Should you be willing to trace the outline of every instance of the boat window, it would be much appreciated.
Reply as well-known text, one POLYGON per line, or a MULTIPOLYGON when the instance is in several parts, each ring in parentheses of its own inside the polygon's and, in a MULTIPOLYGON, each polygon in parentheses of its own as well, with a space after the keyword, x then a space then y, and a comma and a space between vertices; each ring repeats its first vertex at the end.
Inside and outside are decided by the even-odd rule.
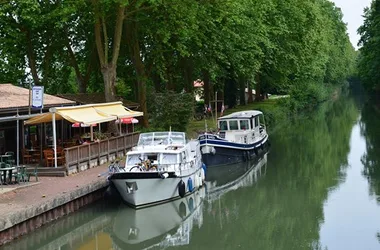
POLYGON ((163 154, 162 157, 161 164, 173 164, 177 163, 177 154, 163 154))
POLYGON ((238 123, 238 121, 236 120, 233 120, 229 121, 229 129, 232 130, 239 130, 238 123))
POLYGON ((247 120, 240 120, 240 128, 241 130, 245 130, 250 129, 249 126, 249 121, 247 120))
POLYGON ((151 155, 147 155, 147 159, 151 161, 151 162, 156 161, 157 161, 157 154, 153 154, 151 155))
POLYGON ((127 165, 133 165, 137 164, 141 162, 139 158, 140 155, 129 155, 127 158, 127 165))
POLYGON ((259 126, 259 118, 257 115, 255 118, 255 127, 259 126))
POLYGON ((228 128, 227 121, 219 121, 219 126, 220 130, 228 130, 228 128))

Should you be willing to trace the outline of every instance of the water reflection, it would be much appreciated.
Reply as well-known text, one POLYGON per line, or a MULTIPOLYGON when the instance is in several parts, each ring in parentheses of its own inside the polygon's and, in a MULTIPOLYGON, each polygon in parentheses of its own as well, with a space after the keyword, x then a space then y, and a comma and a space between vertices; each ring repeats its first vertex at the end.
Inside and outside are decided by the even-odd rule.
POLYGON ((190 195, 181 199, 168 203, 138 210, 132 209, 125 206, 121 205, 114 219, 111 235, 114 243, 114 249, 138 249, 165 248, 169 246, 176 246, 190 244, 190 234, 193 227, 196 226, 201 227, 203 219, 203 211, 202 206, 205 195, 205 190, 203 188, 190 195))
MULTIPOLYGON (((362 112, 361 124, 360 122, 361 134, 365 137, 366 143, 366 148, 361 160, 364 167, 363 173, 365 177, 367 177, 371 185, 371 190, 370 188, 371 195, 377 196, 380 195, 380 114, 380 107, 372 103, 367 103, 362 112)), ((378 199, 379 203, 380 201, 379 197, 378 199)))
POLYGON ((262 168, 266 165, 267 159, 266 153, 254 162, 249 162, 228 166, 212 168, 208 169, 206 187, 201 189, 189 196, 169 203, 138 210, 131 209, 121 205, 117 214, 114 219, 111 235, 114 243, 114 249, 163 249, 169 247, 181 246, 190 244, 191 233, 194 228, 200 229, 203 225, 204 201, 208 204, 208 213, 212 212, 212 205, 218 201, 225 194, 241 187, 250 186, 257 181, 262 172, 262 168))
POLYGON ((330 249, 371 249, 380 245, 377 240, 380 234, 380 208, 377 200, 380 195, 380 122, 372 106, 364 107, 362 111, 358 109, 357 100, 343 96, 325 104, 301 117, 292 117, 271 135, 271 151, 252 164, 240 164, 232 167, 210 168, 206 176, 207 180, 206 188, 189 197, 159 206, 136 211, 120 204, 114 207, 109 204, 102 204, 102 208, 95 210, 83 210, 21 239, 20 243, 16 242, 7 249, 93 249, 140 249, 147 248, 160 249, 168 247, 186 249, 330 249))

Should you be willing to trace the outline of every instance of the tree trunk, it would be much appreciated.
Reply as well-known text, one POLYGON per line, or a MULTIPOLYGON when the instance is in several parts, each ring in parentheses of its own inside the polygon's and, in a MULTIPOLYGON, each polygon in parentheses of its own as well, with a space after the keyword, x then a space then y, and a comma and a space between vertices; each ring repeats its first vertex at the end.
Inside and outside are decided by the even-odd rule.
POLYGON ((128 45, 129 45, 132 60, 136 73, 137 77, 138 89, 138 97, 141 111, 144 113, 142 125, 145 127, 149 127, 148 119, 148 115, 146 97, 146 83, 147 77, 144 63, 141 56, 141 52, 138 37, 138 33, 137 26, 136 22, 131 20, 132 21, 126 22, 126 27, 127 37, 129 37, 128 45))
POLYGON ((151 75, 153 83, 154 83, 154 87, 156 92, 162 92, 161 80, 159 75, 157 73, 153 72, 151 75))
POLYGON ((210 101, 210 76, 208 71, 206 70, 202 70, 203 79, 204 85, 204 103, 207 105, 209 105, 210 101))
POLYGON ((37 71, 36 62, 35 57, 33 51, 33 47, 30 32, 27 28, 26 32, 27 48, 27 55, 29 63, 29 67, 30 67, 32 75, 34 82, 35 85, 39 85, 40 83, 40 82, 37 71))
POLYGON ((239 93, 240 105, 246 105, 245 96, 245 81, 244 77, 240 76, 239 77, 239 93))
POLYGON ((189 93, 193 92, 194 88, 193 83, 193 77, 192 79, 193 71, 193 66, 189 57, 182 57, 181 60, 181 64, 183 69, 184 87, 184 88, 187 93, 189 93))
MULTIPOLYGON (((114 29, 114 37, 112 41, 112 57, 109 63, 108 53, 110 44, 109 45, 109 40, 104 15, 101 15, 101 13, 99 5, 99 1, 93 0, 93 4, 95 8, 95 23, 94 27, 95 31, 95 40, 102 74, 103 74, 105 98, 107 102, 116 100, 115 84, 116 80, 117 61, 119 56, 122 33, 125 11, 125 5, 119 4, 118 9, 117 7, 116 21, 114 29)), ((110 133, 115 131, 118 135, 118 128, 114 122, 108 122, 108 129, 110 133)))
POLYGON ((258 72, 255 77, 256 86, 255 101, 260 102, 258 101, 262 101, 261 90, 261 84, 260 79, 261 81, 260 76, 258 72))
POLYGON ((252 87, 250 83, 248 85, 248 103, 253 103, 253 100, 252 87))
POLYGON ((116 100, 115 82, 116 80, 116 66, 111 64, 109 64, 107 65, 102 67, 101 70, 103 76, 104 86, 104 91, 106 102, 112 102, 116 100))

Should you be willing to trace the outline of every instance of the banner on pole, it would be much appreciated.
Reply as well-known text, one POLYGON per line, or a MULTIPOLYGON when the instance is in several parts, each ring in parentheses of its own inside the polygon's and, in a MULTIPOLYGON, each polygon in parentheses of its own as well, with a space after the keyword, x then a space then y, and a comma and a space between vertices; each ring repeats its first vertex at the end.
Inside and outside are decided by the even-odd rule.
POLYGON ((32 89, 32 107, 34 108, 38 108, 42 109, 43 107, 43 103, 44 87, 42 86, 33 86, 32 89))

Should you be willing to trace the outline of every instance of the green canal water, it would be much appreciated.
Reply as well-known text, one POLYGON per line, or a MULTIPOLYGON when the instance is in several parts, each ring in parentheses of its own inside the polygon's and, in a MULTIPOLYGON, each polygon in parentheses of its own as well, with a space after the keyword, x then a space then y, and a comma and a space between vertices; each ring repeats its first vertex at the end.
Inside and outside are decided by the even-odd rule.
MULTIPOLYGON (((335 100, 325 103, 313 111, 285 123, 270 135, 272 145, 269 152, 254 162, 225 167, 209 172, 207 187, 200 190, 193 195, 172 203, 136 211, 123 205, 102 201, 44 227, 2 248, 5 249, 73 249, 77 250, 100 249, 266 249, 274 250, 307 249, 335 250, 380 249, 380 116, 370 104, 363 105, 361 99, 343 96, 335 100)), ((153 195, 160 190, 151 190, 153 195)))

